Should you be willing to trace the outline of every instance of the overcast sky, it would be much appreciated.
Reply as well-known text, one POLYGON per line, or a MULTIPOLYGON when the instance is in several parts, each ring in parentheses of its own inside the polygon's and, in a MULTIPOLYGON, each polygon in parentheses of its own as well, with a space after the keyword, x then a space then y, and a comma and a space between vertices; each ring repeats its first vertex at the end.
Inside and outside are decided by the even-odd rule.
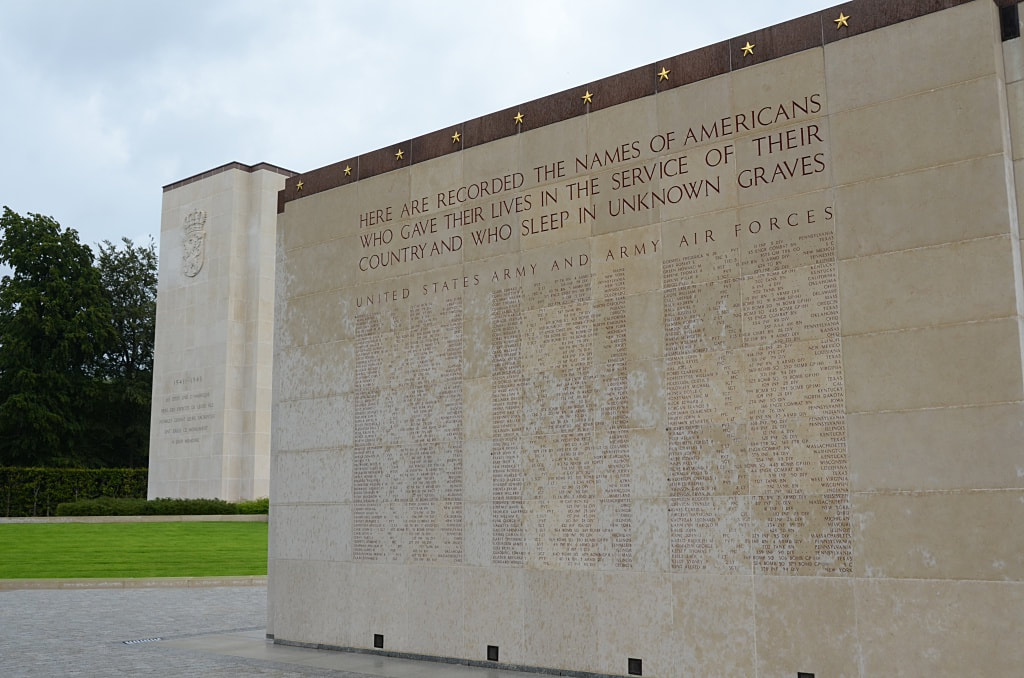
POLYGON ((162 186, 231 161, 267 162, 296 171, 305 171, 833 5, 835 0, 676 0, 661 2, 638 0, 547 0, 431 2, 295 0, 286 3, 263 0, 0 0, 0 203, 20 213, 44 213, 77 230, 85 244, 130 237, 140 244, 159 237, 162 186))

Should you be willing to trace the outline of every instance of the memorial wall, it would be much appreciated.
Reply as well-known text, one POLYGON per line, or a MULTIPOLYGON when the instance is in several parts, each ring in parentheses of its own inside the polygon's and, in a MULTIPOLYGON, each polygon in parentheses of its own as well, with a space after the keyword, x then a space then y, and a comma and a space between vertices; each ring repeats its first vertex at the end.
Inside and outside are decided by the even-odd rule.
POLYGON ((1016 181, 1024 151, 1024 57, 1015 5, 988 0, 900 2, 860 0, 691 52, 286 179, 278 207, 268 632, 278 641, 598 674, 744 676, 1017 675, 1024 664, 1024 436, 1021 321, 1024 313, 1016 181))
POLYGON ((253 166, 233 162, 164 187, 161 227, 149 465, 148 497, 217 498, 232 501, 268 497, 269 491, 275 225, 276 197, 290 171, 263 163, 253 166))

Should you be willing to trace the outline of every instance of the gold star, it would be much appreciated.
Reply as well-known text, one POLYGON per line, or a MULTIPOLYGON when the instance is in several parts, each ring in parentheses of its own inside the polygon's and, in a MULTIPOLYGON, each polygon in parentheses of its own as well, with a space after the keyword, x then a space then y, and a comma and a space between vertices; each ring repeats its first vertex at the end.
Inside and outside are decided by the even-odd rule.
POLYGON ((743 48, 742 47, 744 57, 753 54, 755 45, 747 41, 743 48))
POLYGON ((833 21, 837 24, 837 30, 842 27, 848 27, 848 20, 850 17, 841 12, 838 18, 833 21))
POLYGON ((452 138, 452 143, 458 143, 461 139, 461 134, 457 131, 452 135, 451 140, 452 138))
POLYGON ((661 71, 657 73, 659 80, 659 82, 663 80, 667 80, 670 72, 667 68, 663 67, 661 71))
POLYGON ((521 112, 517 112, 516 116, 514 117, 515 125, 519 125, 523 124, 524 118, 523 114, 521 112))
POLYGON ((297 182, 296 186, 296 190, 298 191, 301 191, 303 187, 303 183, 301 179, 297 182))
POLYGON ((592 101, 593 94, 589 92, 589 90, 588 89, 582 97, 581 97, 584 102, 589 104, 593 102, 592 101))
POLYGON ((351 168, 350 166, 346 166, 344 169, 344 174, 347 176, 351 175, 351 168))
POLYGON ((395 154, 396 159, 398 160, 402 160, 404 156, 404 152, 401 148, 395 154))

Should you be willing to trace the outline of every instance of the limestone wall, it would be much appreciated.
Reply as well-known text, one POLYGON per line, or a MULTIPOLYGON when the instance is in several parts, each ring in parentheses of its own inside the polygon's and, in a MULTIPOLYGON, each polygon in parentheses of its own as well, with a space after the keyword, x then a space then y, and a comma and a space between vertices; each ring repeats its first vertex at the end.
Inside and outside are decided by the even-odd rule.
POLYGON ((148 496, 157 497, 248 499, 269 496, 270 418, 273 324, 274 257, 277 194, 290 172, 268 165, 247 166, 236 162, 165 188, 161 233, 148 496))
POLYGON ((1018 631, 1024 623, 1024 428, 1021 319, 1024 312, 1016 183, 1024 106, 1021 39, 1001 43, 998 7, 990 2, 853 2, 288 179, 279 207, 271 504, 270 627, 278 641, 361 648, 398 652, 486 661, 492 645, 502 663, 610 674, 751 676, 1016 675, 1024 662, 1018 631))

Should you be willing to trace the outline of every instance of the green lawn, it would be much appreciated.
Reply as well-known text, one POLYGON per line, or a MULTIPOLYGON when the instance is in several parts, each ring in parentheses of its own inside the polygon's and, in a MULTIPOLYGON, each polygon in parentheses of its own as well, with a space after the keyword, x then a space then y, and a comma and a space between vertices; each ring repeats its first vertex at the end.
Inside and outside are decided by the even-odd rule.
POLYGON ((165 523, 39 524, 0 524, 0 579, 31 578, 95 578, 265 575, 267 571, 267 522, 169 522, 165 523))

